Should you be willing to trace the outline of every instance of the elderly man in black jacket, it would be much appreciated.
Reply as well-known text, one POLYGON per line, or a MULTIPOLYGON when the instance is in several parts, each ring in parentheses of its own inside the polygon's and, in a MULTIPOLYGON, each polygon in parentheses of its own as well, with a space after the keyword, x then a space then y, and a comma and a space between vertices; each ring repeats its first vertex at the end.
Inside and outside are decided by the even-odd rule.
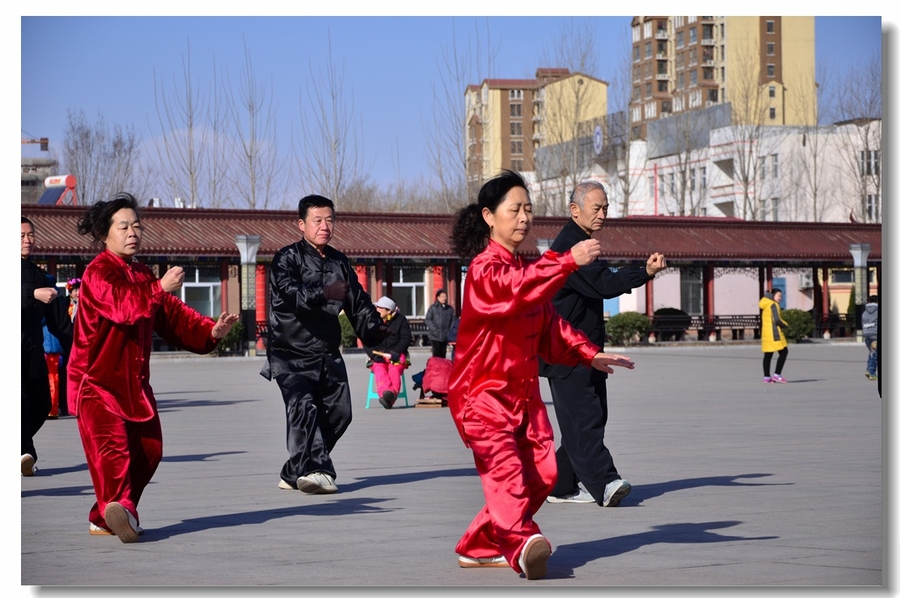
MULTIPOLYGON (((547 502, 595 502, 603 506, 617 506, 630 490, 631 485, 618 474, 609 450, 604 444, 605 428, 608 418, 606 383, 607 374, 587 367, 571 367, 541 363, 540 375, 548 378, 562 441, 557 451, 558 481, 547 502), (588 491, 581 490, 578 485, 579 480, 588 491)), ((599 260, 572 273, 552 301, 560 316, 588 335, 593 342, 604 347, 605 333, 603 301, 626 293, 643 285, 665 267, 665 257, 659 253, 652 253, 644 267, 622 267, 613 272, 599 260)), ((563 253, 601 229, 610 205, 602 183, 590 181, 577 184, 570 197, 571 220, 567 222, 550 247, 555 251, 563 253)))
POLYGON ((352 417, 350 393, 345 363, 340 352, 341 328, 338 317, 343 310, 364 345, 374 345, 390 334, 368 295, 362 287, 346 256, 328 245, 333 234, 335 216, 333 201, 318 195, 309 195, 300 200, 298 226, 303 238, 277 252, 273 259, 269 276, 270 311, 266 364, 260 373, 267 379, 275 379, 281 389, 286 411, 288 459, 281 470, 279 487, 316 494, 337 492, 336 474, 330 453, 349 425, 352 417))
POLYGON ((45 422, 51 410, 51 397, 48 374, 43 348, 43 333, 42 320, 46 320, 48 329, 60 340, 64 347, 70 347, 72 340, 72 324, 66 313, 67 306, 58 297, 58 290, 48 281, 47 274, 30 260, 35 243, 35 228, 31 220, 23 216, 21 220, 21 338, 22 344, 21 369, 21 472, 23 476, 34 476, 37 453, 32 439, 45 422))

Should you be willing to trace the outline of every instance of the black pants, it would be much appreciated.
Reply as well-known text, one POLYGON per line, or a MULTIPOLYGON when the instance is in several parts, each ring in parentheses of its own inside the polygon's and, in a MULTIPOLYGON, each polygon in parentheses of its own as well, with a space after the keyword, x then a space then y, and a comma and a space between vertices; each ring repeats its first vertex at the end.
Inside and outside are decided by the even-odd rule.
POLYGON ((432 349, 432 355, 437 357, 446 358, 446 354, 447 346, 448 345, 447 341, 435 341, 431 341, 432 349))
POLYGON ((329 454, 348 427, 352 419, 351 400, 346 370, 343 360, 325 359, 318 380, 296 373, 277 375, 276 380, 281 390, 285 406, 287 431, 286 440, 289 457, 282 467, 281 479, 295 486, 297 478, 317 471, 326 472, 336 479, 336 472, 329 454))
POLYGON ((39 353, 23 350, 21 365, 21 454, 30 454, 37 460, 38 456, 32 439, 47 420, 52 404, 47 368, 42 349, 39 353))
POLYGON ((601 501, 606 484, 620 478, 609 450, 604 444, 605 428, 608 418, 606 380, 602 373, 592 368, 580 366, 574 369, 567 378, 548 379, 561 436, 561 445, 557 451, 558 480, 552 494, 559 497, 576 492, 579 480, 597 501, 601 501))
MULTIPOLYGON (((785 347, 779 351, 774 374, 781 375, 788 353, 788 348, 785 347)), ((772 361, 773 352, 765 352, 763 358, 763 368, 765 377, 770 377, 771 359, 772 361)))

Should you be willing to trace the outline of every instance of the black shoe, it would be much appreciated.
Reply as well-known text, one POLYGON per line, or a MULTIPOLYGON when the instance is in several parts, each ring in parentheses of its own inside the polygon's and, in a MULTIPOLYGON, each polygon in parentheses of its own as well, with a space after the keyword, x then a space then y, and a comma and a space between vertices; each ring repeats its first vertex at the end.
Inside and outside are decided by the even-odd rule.
POLYGON ((391 409, 396 399, 396 394, 389 390, 385 391, 379 399, 379 403, 386 409, 391 409))

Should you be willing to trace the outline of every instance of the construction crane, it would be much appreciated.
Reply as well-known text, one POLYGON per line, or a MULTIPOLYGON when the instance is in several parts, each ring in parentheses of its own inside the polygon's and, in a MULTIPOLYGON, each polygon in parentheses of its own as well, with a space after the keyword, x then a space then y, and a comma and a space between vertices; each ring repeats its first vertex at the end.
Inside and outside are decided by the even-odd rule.
POLYGON ((40 143, 40 151, 49 151, 49 138, 43 138, 36 139, 22 139, 22 144, 31 144, 40 143))

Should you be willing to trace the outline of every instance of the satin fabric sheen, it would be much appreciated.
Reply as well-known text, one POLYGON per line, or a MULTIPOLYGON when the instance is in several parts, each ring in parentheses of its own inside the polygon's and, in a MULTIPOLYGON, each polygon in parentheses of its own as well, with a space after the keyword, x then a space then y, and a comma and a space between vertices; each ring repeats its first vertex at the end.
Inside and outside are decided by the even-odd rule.
POLYGON ((539 391, 538 360, 569 365, 589 365, 600 348, 558 316, 550 301, 577 266, 570 252, 547 251, 531 264, 491 240, 486 248, 473 259, 468 270, 448 398, 449 410, 465 445, 473 451, 477 471, 481 478, 486 502, 456 546, 456 553, 477 559, 502 555, 516 572, 522 572, 516 559, 530 536, 541 533, 533 517, 555 485, 557 475, 552 428, 539 391))
POLYGON ((68 370, 69 411, 76 417, 97 500, 90 510, 89 520, 96 525, 107 528, 102 516, 109 501, 119 502, 138 519, 137 502, 162 458, 162 438, 156 402, 149 381, 149 363, 154 331, 171 344, 197 353, 209 353, 217 344, 210 335, 215 321, 200 314, 166 291, 148 267, 135 261, 127 261, 104 249, 87 267, 83 277, 75 323, 73 344, 68 370))

